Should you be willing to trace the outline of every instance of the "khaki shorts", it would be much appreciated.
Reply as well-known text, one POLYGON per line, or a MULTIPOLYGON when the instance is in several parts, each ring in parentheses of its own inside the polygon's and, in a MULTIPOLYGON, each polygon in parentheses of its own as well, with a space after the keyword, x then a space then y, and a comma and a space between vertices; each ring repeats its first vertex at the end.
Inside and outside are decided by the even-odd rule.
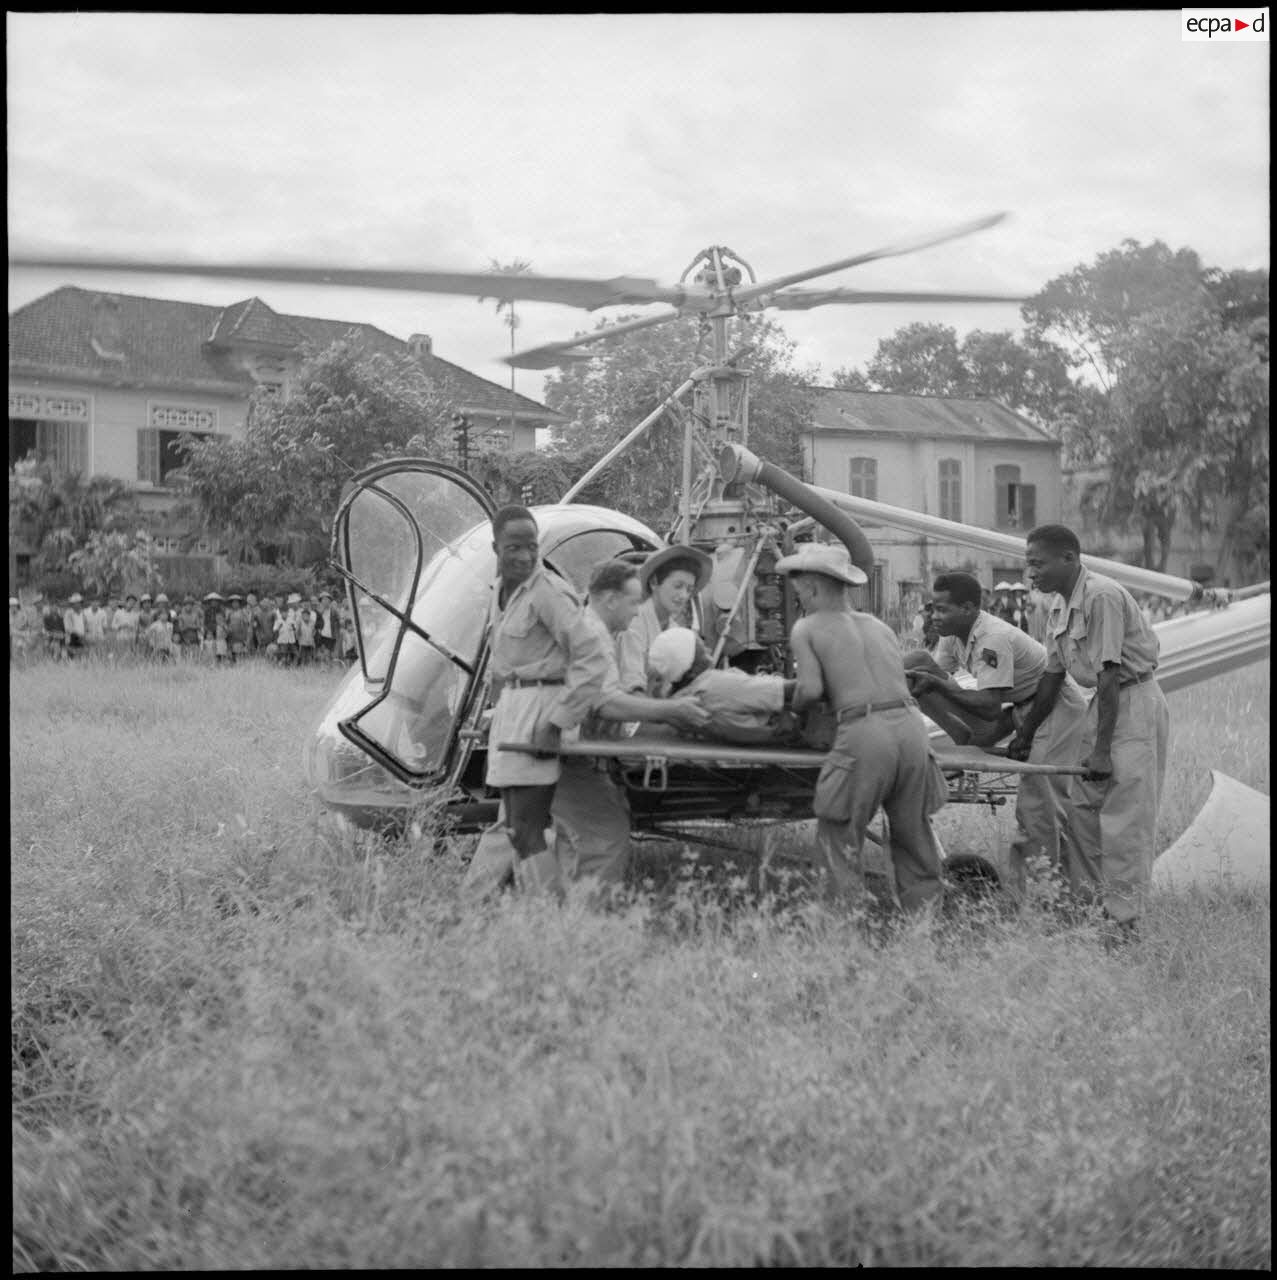
POLYGON ((536 727, 543 722, 558 703, 563 691, 561 686, 531 686, 523 688, 507 688, 503 690, 494 709, 489 731, 486 782, 494 787, 553 785, 558 782, 562 765, 558 756, 540 759, 524 752, 503 752, 496 749, 500 742, 530 742, 536 727))

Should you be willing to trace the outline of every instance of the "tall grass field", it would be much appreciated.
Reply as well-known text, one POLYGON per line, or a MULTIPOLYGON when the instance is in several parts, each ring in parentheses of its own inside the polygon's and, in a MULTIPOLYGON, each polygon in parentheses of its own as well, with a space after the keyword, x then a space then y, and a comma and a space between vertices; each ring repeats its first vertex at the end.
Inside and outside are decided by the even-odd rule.
MULTIPOLYGON (((686 860, 665 889, 608 912, 506 896, 472 906, 460 892, 472 838, 350 833, 326 818, 303 778, 300 747, 336 679, 320 670, 113 667, 85 662, 10 669, 13 1265, 17 1271, 316 1268, 686 1266, 1060 1266, 1270 1268, 1270 916, 1268 891, 1158 895, 1136 945, 1110 954, 1093 926, 1062 927, 1044 910, 877 934, 796 894, 779 903, 746 890, 747 876, 706 879, 686 860)), ((1170 696, 1174 738, 1161 835, 1165 845, 1193 818, 1214 767, 1269 792, 1269 678, 1265 663, 1170 696)), ((946 848, 995 855, 1007 836, 1008 813, 954 806, 941 815, 946 848)))

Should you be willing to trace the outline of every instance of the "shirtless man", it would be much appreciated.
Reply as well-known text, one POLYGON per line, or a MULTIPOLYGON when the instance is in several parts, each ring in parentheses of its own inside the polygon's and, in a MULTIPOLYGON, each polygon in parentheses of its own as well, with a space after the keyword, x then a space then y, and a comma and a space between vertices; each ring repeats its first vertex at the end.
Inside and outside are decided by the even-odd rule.
POLYGON ((837 715, 838 727, 833 747, 819 776, 814 799, 819 855, 833 895, 853 903, 866 897, 863 853, 867 830, 879 807, 885 808, 889 826, 889 846, 899 900, 906 912, 919 911, 942 896, 940 851, 928 815, 941 805, 944 789, 930 749, 925 723, 909 692, 898 640, 883 622, 852 607, 848 589, 868 581, 843 548, 811 544, 777 562, 777 572, 793 575, 793 586, 806 615, 793 628, 791 642, 796 662, 795 710, 826 699, 837 715))

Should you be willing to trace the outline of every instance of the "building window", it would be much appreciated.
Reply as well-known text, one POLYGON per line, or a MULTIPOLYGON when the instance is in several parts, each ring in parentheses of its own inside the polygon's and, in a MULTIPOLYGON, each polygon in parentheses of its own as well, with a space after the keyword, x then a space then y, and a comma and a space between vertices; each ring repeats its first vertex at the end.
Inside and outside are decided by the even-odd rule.
POLYGON ((9 419, 9 467, 31 454, 60 473, 82 475, 87 473, 87 427, 83 423, 21 419, 9 419))
POLYGON ((1036 486, 1020 482, 1020 467, 1013 465, 999 465, 994 467, 996 511, 995 516, 997 528, 1028 530, 1036 525, 1036 486))
POLYGON ((849 464, 849 493, 853 496, 877 501, 877 464, 875 459, 866 457, 852 457, 849 464))
POLYGON ((939 514, 941 518, 961 523, 961 462, 956 459, 941 459, 939 463, 939 514))
POLYGON ((184 457, 183 436, 190 435, 200 439, 212 438, 215 433, 202 431, 159 430, 152 427, 138 431, 138 480, 144 484, 163 485, 170 473, 183 465, 184 457))

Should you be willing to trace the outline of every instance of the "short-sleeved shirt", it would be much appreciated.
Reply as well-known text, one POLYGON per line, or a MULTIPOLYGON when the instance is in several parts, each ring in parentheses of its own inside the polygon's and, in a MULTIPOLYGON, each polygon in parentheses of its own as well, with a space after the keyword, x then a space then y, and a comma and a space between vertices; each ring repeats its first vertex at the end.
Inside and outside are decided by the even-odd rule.
POLYGON ((500 582, 494 583, 491 638, 492 670, 494 680, 563 680, 564 689, 548 719, 563 730, 579 724, 594 703, 605 676, 611 646, 603 644, 585 616, 587 612, 565 582, 539 565, 527 580, 512 590, 503 610, 500 606, 500 582))
POLYGON ((982 610, 977 614, 965 643, 957 636, 942 636, 934 654, 935 661, 944 670, 950 672, 963 670, 975 676, 977 689, 1006 691, 1005 701, 1020 703, 1032 697, 1047 667, 1046 648, 1013 623, 982 610))
POLYGON ((1150 674, 1157 668, 1160 642, 1130 593, 1116 580, 1082 567, 1068 601, 1057 595, 1047 621, 1047 671, 1066 671, 1084 688, 1095 688, 1104 663, 1120 663, 1119 679, 1124 683, 1150 674))

